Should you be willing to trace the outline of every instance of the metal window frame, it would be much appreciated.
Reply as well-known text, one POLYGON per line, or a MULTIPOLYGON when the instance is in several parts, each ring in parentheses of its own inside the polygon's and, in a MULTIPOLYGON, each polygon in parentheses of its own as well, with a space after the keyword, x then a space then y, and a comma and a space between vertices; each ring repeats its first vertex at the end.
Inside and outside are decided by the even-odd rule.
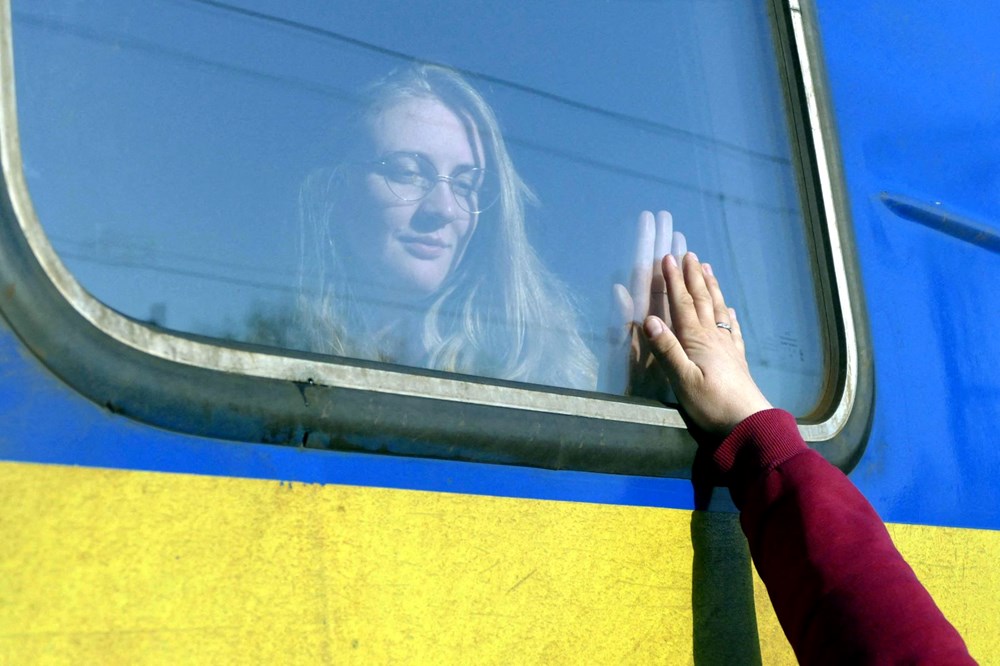
MULTIPOLYGON (((60 378, 85 396, 112 411, 149 424, 191 434, 240 441, 311 446, 649 476, 687 476, 696 448, 678 411, 650 401, 531 386, 252 346, 165 331, 119 314, 87 293, 63 265, 47 238, 34 211, 23 172, 17 126, 10 1, 0 0, 0 156, 2 163, 0 206, 0 312, 23 342, 60 378)), ((818 410, 799 421, 803 437, 834 463, 847 470, 859 459, 870 422, 874 392, 872 362, 836 144, 825 87, 813 5, 794 0, 771 3, 775 42, 787 94, 791 132, 798 165, 804 213, 812 240, 830 372, 818 410)))

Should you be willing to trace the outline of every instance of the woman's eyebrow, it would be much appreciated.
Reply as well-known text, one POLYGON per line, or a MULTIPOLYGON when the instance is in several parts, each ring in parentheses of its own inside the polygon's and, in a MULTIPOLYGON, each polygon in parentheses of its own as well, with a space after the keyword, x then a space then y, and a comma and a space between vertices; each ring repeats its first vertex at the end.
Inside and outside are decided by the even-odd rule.
MULTIPOLYGON (((456 165, 447 175, 451 176, 457 173, 473 169, 480 169, 485 168, 481 165, 474 162, 463 162, 456 165)), ((409 154, 411 154, 419 156, 428 162, 435 170, 439 174, 444 175, 435 162, 430 156, 422 152, 416 151, 409 154)))

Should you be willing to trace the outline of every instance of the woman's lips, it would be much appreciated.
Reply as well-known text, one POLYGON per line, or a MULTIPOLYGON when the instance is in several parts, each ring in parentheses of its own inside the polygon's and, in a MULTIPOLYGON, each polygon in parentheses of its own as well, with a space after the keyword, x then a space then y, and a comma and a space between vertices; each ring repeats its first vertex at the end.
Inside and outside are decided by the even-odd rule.
POLYGON ((398 239, 402 244, 404 249, 413 256, 422 259, 435 259, 440 257, 450 250, 450 246, 440 239, 433 237, 402 237, 398 239))

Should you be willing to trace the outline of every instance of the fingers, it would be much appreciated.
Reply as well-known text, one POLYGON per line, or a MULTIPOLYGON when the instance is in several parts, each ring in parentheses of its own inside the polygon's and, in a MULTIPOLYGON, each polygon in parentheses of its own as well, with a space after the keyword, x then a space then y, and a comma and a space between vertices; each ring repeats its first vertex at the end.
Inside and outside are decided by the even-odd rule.
POLYGON ((653 276, 653 266, 656 236, 655 222, 652 212, 644 211, 639 215, 637 239, 632 271, 632 278, 629 290, 634 301, 633 306, 632 320, 641 323, 649 311, 650 301, 650 287, 653 276))
POLYGON ((661 361, 670 381, 675 382, 677 378, 687 371, 691 362, 683 347, 674 334, 660 318, 650 315, 643 323, 644 332, 649 341, 655 355, 661 361))
POLYGON ((671 253, 677 260, 679 264, 688 251, 686 238, 684 234, 680 232, 674 232, 672 236, 672 242, 671 253))
POLYGON ((680 337, 699 328, 710 331, 721 328, 718 323, 726 323, 732 328, 728 331, 741 354, 745 353, 743 337, 734 310, 727 306, 719 283, 710 264, 701 264, 694 253, 688 253, 683 259, 683 268, 678 268, 676 261, 670 255, 662 263, 662 270, 666 283, 670 301, 670 308, 675 324, 673 329, 680 337))
POLYGON ((714 326, 716 321, 713 299, 706 283, 705 274, 697 257, 694 253, 690 252, 683 257, 682 267, 685 285, 694 303, 694 308, 698 319, 704 327, 714 326))
POLYGON ((750 414, 771 406, 752 378, 746 361, 742 332, 734 311, 726 306, 721 290, 710 266, 701 264, 693 253, 687 253, 679 266, 672 254, 663 259, 662 270, 667 288, 674 327, 670 330, 656 317, 646 318, 643 328, 651 350, 666 373, 680 403, 690 419, 704 431, 723 437, 750 414), (731 331, 723 331, 716 324, 721 321, 732 326, 731 331))
POLYGON ((733 340, 742 357, 745 359, 746 354, 745 349, 745 345, 740 324, 737 318, 736 311, 732 308, 728 308, 729 315, 730 319, 729 320, 732 328, 731 332, 733 336, 733 340))
POLYGON ((612 345, 621 345, 629 335, 634 314, 634 303, 627 289, 622 284, 614 284, 613 289, 612 305, 613 311, 613 327, 610 333, 610 341, 612 345))
MULTIPOLYGON (((688 252, 686 238, 683 233, 675 231, 672 235, 671 240, 671 253, 679 264, 682 262, 684 255, 688 252)), ((669 326, 673 325, 668 315, 665 320, 668 325, 669 326)), ((669 314, 669 309, 667 308, 669 314)))
POLYGON ((713 303, 714 319, 716 323, 730 323, 730 315, 729 308, 727 307, 717 279, 710 264, 704 263, 702 266, 704 273, 705 282, 713 303))
POLYGON ((656 215, 656 236, 654 258, 657 266, 665 255, 672 253, 673 233, 673 221, 671 213, 661 210, 656 215))
MULTIPOLYGON (((661 210, 654 215, 649 211, 643 211, 639 217, 630 291, 633 299, 633 321, 640 322, 650 313, 665 320, 670 326, 664 281, 659 266, 664 256, 675 252, 677 244, 672 215, 667 211, 661 210)), ((687 247, 682 235, 680 235, 682 246, 687 247)))
POLYGON ((662 271, 665 281, 673 330, 679 334, 685 331, 691 330, 700 323, 694 307, 692 298, 685 283, 685 279, 676 259, 671 253, 665 257, 661 265, 662 271))
POLYGON ((669 327, 670 324, 664 278, 659 266, 666 255, 671 253, 673 233, 673 221, 672 216, 669 212, 660 210, 655 217, 655 245, 651 270, 653 275, 650 284, 650 309, 647 313, 662 318, 669 327))

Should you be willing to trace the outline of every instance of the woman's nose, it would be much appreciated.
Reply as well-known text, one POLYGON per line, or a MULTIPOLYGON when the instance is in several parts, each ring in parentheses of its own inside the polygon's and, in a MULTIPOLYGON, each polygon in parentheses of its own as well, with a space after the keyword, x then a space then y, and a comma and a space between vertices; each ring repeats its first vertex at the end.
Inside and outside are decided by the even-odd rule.
POLYGON ((438 180, 424 198, 421 203, 421 208, 428 213, 434 213, 449 221, 458 217, 461 212, 453 194, 449 182, 442 180, 438 180))

